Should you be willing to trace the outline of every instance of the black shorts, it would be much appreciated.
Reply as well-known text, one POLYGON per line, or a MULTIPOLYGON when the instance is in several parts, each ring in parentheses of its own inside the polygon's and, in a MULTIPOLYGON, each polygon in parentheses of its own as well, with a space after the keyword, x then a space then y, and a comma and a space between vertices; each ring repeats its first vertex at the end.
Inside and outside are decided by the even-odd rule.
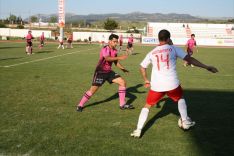
POLYGON ((187 49, 187 54, 191 56, 193 55, 193 50, 188 48, 187 49))
POLYGON ((132 48, 133 46, 133 44, 128 42, 127 48, 132 48))
POLYGON ((30 40, 28 43, 27 41, 27 46, 31 46, 30 47, 32 46, 32 42, 30 40))
POLYGON ((121 76, 113 71, 112 71, 108 73, 101 73, 97 71, 95 71, 93 78, 92 85, 95 86, 101 86, 106 82, 104 81, 108 81, 110 84, 113 83, 112 81, 117 78, 120 77, 121 77, 121 76))
POLYGON ((69 40, 66 42, 71 43, 72 43, 72 40, 69 40))

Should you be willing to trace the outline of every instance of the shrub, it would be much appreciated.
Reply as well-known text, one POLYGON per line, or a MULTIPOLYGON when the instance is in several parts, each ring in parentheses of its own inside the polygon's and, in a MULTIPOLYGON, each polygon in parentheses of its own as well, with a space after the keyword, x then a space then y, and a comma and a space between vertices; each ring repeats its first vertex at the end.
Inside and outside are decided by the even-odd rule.
POLYGON ((0 23, 0 28, 6 28, 6 25, 2 23, 0 23))
POLYGON ((17 25, 17 28, 20 29, 24 29, 24 26, 22 25, 17 25))

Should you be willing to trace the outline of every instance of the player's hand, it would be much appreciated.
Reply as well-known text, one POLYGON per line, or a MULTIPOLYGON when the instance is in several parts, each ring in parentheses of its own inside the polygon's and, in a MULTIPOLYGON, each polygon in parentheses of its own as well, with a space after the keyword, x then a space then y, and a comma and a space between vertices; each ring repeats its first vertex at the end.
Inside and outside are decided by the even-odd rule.
POLYGON ((123 69, 121 70, 125 73, 129 73, 129 71, 125 69, 123 69))
POLYGON ((218 71, 215 67, 211 66, 208 66, 207 69, 209 71, 213 73, 219 72, 218 71))
POLYGON ((149 88, 151 85, 150 86, 150 81, 145 81, 144 86, 145 88, 149 88))
POLYGON ((118 59, 119 60, 123 60, 127 58, 129 56, 125 55, 121 55, 123 56, 119 56, 118 59))

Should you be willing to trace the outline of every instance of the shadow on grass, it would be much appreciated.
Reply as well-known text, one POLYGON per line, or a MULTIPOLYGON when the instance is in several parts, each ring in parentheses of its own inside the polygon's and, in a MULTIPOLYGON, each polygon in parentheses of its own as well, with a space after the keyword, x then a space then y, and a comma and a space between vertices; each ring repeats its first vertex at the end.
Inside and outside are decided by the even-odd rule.
POLYGON ((139 53, 134 52, 130 55, 137 55, 141 53, 139 53))
POLYGON ((22 58, 24 57, 16 57, 12 58, 5 58, 1 59, 0 57, 0 61, 13 60, 22 58))
POLYGON ((13 47, 0 47, 0 49, 10 49, 23 48, 21 47, 17 47, 11 46, 13 47))
MULTIPOLYGON (((135 99, 137 99, 137 96, 134 95, 134 93, 140 94, 145 93, 145 91, 141 92, 142 91, 138 91, 138 87, 139 88, 143 86, 142 84, 137 84, 137 85, 132 87, 128 87, 126 91, 126 98, 128 98, 128 99, 126 103, 128 104, 132 104, 135 99)), ((119 98, 118 92, 108 98, 107 99, 92 103, 85 106, 86 107, 88 107, 96 105, 107 102, 111 101, 115 99, 119 98)))
POLYGON ((38 51, 34 54, 36 54, 49 53, 53 52, 55 51, 43 50, 42 51, 38 51))
MULTIPOLYGON (((234 101, 233 103, 234 96, 234 92, 216 91, 201 91, 185 90, 184 94, 188 108, 188 113, 191 118, 196 121, 196 125, 194 129, 191 129, 189 133, 190 133, 192 138, 199 148, 204 155, 218 155, 216 156, 225 155, 234 155, 234 110, 234 101)), ((158 119, 163 117, 171 113, 175 114, 179 117, 178 109, 176 104, 172 101, 168 99, 164 99, 166 101, 162 107, 160 112, 158 113, 149 120, 144 127, 142 132, 143 136, 147 131, 158 119)))

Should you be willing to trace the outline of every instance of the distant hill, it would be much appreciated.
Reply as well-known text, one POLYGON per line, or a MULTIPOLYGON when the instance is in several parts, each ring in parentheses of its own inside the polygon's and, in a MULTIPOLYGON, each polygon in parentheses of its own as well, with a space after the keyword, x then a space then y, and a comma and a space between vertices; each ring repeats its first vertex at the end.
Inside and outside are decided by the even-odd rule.
MULTIPOLYGON (((111 18, 116 20, 119 21, 133 21, 152 22, 202 22, 208 20, 204 18, 192 16, 188 14, 182 14, 172 13, 168 14, 154 13, 148 13, 136 12, 132 12, 134 13, 121 14, 117 13, 103 14, 96 14, 82 15, 78 15, 70 13, 67 13, 66 16, 66 22, 72 22, 77 21, 84 20, 87 22, 93 22, 108 19, 106 18, 111 18)), ((40 17, 43 22, 45 22, 49 21, 50 17, 53 16, 57 16, 57 14, 52 14, 48 15, 44 14, 38 14, 33 16, 40 17)), ((29 19, 25 19, 26 21, 29 19)))

